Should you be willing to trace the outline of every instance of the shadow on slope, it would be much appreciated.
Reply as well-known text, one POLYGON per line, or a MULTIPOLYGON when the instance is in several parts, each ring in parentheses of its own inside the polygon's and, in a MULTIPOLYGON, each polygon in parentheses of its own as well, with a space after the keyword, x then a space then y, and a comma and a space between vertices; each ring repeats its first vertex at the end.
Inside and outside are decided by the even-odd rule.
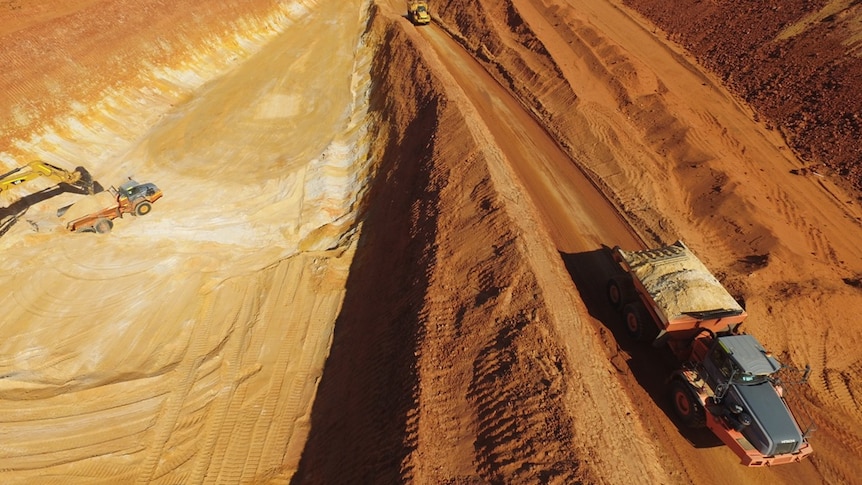
MULTIPOLYGON (((420 315, 434 253, 433 247, 437 229, 438 189, 428 185, 432 169, 433 137, 437 121, 437 100, 429 93, 404 94, 397 101, 385 82, 376 87, 371 106, 381 111, 382 125, 391 129, 368 197, 362 232, 347 282, 347 289, 341 312, 336 322, 331 349, 313 406, 310 433, 292 483, 397 483, 401 481, 403 460, 414 449, 415 431, 410 431, 412 414, 417 398, 416 348, 421 336, 420 315), (412 99, 419 106, 393 107, 404 99, 412 99)), ((381 52, 376 59, 388 59, 387 52, 381 52)))
POLYGON ((609 248, 603 247, 597 250, 579 253, 561 253, 561 257, 577 288, 581 297, 591 316, 602 323, 612 336, 617 346, 627 358, 625 362, 627 369, 652 400, 677 426, 681 434, 697 448, 705 448, 721 446, 721 441, 707 429, 690 429, 680 424, 676 418, 670 402, 667 381, 671 373, 677 366, 677 362, 671 353, 664 347, 656 348, 644 343, 635 341, 626 333, 621 316, 609 304, 606 297, 606 283, 614 274, 621 271, 613 260, 609 248))

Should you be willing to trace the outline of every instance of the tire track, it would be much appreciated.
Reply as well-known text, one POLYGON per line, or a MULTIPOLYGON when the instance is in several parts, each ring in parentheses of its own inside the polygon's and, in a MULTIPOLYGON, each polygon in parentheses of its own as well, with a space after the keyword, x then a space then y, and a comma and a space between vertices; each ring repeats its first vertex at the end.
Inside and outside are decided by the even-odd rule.
POLYGON ((553 347, 536 345, 539 321, 532 321, 528 315, 513 315, 499 320, 502 326, 476 359, 468 397, 476 408, 477 424, 477 436, 475 444, 475 456, 482 478, 492 482, 524 479, 538 476, 546 483, 573 483, 579 480, 581 472, 576 459, 567 451, 571 448, 568 426, 554 420, 566 415, 553 409, 561 404, 557 401, 562 383, 561 369, 551 362, 558 358, 553 347), (544 357, 529 356, 531 349, 543 348, 544 357))
POLYGON ((858 402, 849 386, 848 382, 851 377, 849 372, 836 370, 837 369, 824 368, 822 379, 826 388, 837 407, 841 408, 858 419, 860 415, 858 402))
MULTIPOLYGON (((281 291, 266 300, 261 312, 261 321, 280 320, 277 315, 282 314, 284 309, 297 309, 297 302, 314 300, 315 304, 302 306, 300 312, 290 312, 290 318, 274 329, 282 332, 282 338, 271 335, 267 339, 262 332, 257 335, 257 342, 252 343, 251 349, 260 349, 267 343, 277 342, 278 351, 271 359, 271 368, 267 393, 256 412, 263 416, 272 416, 271 420, 254 420, 246 422, 247 431, 259 445, 255 456, 248 457, 244 473, 236 479, 241 483, 251 483, 259 478, 272 476, 282 468, 286 450, 294 437, 296 420, 307 414, 311 398, 305 386, 316 386, 316 381, 308 379, 313 367, 322 366, 322 360, 309 346, 320 345, 319 336, 326 328, 317 322, 332 321, 333 316, 319 314, 322 308, 333 308, 326 304, 320 305, 322 300, 329 298, 340 299, 339 295, 315 295, 311 290, 315 285, 311 284, 293 288, 291 292, 281 291)), ((303 256, 295 258, 275 272, 274 281, 316 281, 315 270, 307 265, 309 257, 303 256)), ((274 287, 283 288, 281 284, 275 282, 274 287)))
POLYGON ((729 155, 738 157, 743 160, 746 151, 745 147, 737 137, 733 136, 730 129, 719 121, 714 114, 707 111, 692 111, 697 121, 699 121, 698 126, 702 126, 702 128, 690 131, 692 143, 715 158, 722 158, 729 155))
POLYGON ((146 457, 140 467, 136 482, 142 484, 151 483, 156 475, 161 459, 165 452, 167 444, 178 421, 186 398, 195 383, 196 372, 200 366, 207 358, 206 345, 213 318, 211 311, 214 306, 215 295, 211 293, 204 297, 200 309, 200 318, 195 322, 193 331, 189 334, 187 346, 187 350, 181 363, 174 371, 176 385, 171 386, 172 391, 167 397, 160 413, 154 437, 146 457))
MULTIPOLYGON (((801 235, 804 241, 806 253, 822 258, 828 263, 839 267, 844 266, 837 256, 836 251, 821 228, 808 221, 807 215, 790 193, 775 184, 769 189, 767 197, 773 204, 785 225, 793 228, 795 233, 801 235)), ((788 244, 791 248, 798 245, 788 244)))
POLYGON ((81 462, 99 463, 92 458, 109 455, 136 454, 144 449, 141 445, 153 424, 153 417, 162 400, 159 395, 114 408, 94 410, 88 413, 75 413, 70 409, 64 415, 48 418, 3 423, 0 437, 3 441, 2 453, 0 453, 0 479, 7 472, 27 470, 55 470, 68 463, 81 462))
POLYGON ((862 422, 862 411, 860 407, 862 395, 858 394, 862 390, 862 386, 854 382, 852 377, 862 371, 862 358, 841 369, 836 369, 829 362, 829 341, 830 333, 828 328, 823 334, 819 352, 821 356, 818 375, 822 388, 827 391, 831 408, 833 402, 842 410, 847 413, 858 423, 862 422))
POLYGON ((219 478, 223 471, 230 435, 245 397, 242 389, 237 389, 237 377, 242 365, 242 355, 247 329, 257 311, 258 304, 254 290, 254 278, 245 277, 230 279, 216 294, 233 294, 232 298, 217 298, 211 312, 220 316, 225 330, 223 343, 209 354, 211 359, 217 363, 217 388, 216 395, 208 407, 205 424, 201 432, 205 437, 202 446, 191 467, 189 474, 191 483, 211 483, 219 478))

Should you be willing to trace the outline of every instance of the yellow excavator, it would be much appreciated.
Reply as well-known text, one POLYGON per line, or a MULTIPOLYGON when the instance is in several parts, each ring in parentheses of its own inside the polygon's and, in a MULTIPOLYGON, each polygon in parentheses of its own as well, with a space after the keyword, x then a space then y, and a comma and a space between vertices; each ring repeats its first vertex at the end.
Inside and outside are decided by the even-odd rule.
POLYGON ((84 167, 78 167, 73 171, 69 171, 46 162, 37 160, 0 175, 0 194, 16 186, 44 177, 57 182, 57 184, 20 198, 7 207, 0 208, 0 237, 7 232, 27 210, 32 205, 65 192, 69 192, 81 194, 93 194, 104 189, 96 182, 84 167))
POLYGON ((66 184, 74 189, 75 192, 92 193, 94 189, 94 183, 89 173, 84 167, 79 167, 75 170, 71 172, 41 160, 36 160, 24 166, 16 168, 4 174, 0 175, 0 193, 13 187, 30 181, 38 178, 45 177, 55 180, 60 184, 66 184))

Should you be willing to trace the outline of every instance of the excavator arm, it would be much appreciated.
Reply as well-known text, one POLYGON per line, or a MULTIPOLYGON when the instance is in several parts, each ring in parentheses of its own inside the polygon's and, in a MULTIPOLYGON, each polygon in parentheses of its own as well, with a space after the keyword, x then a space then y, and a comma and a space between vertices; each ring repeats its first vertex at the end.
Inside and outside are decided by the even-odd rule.
POLYGON ((75 189, 76 192, 87 193, 93 193, 95 189, 95 185, 89 173, 83 167, 79 167, 74 171, 68 171, 64 169, 43 161, 37 160, 30 163, 24 166, 16 168, 4 174, 0 175, 0 193, 13 187, 41 177, 46 177, 62 184, 66 184, 75 189))
POLYGON ((19 185, 27 183, 38 178, 45 177, 57 182, 54 186, 35 191, 16 200, 10 205, 6 207, 0 207, 0 237, 9 231, 26 212, 33 205, 66 192, 70 192, 85 195, 103 191, 101 185, 94 181, 88 171, 82 167, 78 167, 72 172, 46 162, 38 160, 0 175, 0 193, 19 185))

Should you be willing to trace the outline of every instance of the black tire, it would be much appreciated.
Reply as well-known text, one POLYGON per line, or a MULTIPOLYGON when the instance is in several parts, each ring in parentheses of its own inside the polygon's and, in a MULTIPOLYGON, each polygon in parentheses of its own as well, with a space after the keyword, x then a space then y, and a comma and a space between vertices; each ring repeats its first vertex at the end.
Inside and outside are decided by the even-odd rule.
POLYGON ((151 212, 152 208, 151 203, 144 201, 146 202, 142 202, 135 207, 135 216, 142 216, 147 214, 151 212))
POLYGON ((650 330, 655 326, 646 310, 640 302, 627 303, 623 309, 623 317, 625 332, 633 339, 639 341, 645 341, 649 340, 651 335, 655 333, 650 330))
POLYGON ((606 288, 606 294, 608 301, 613 308, 619 311, 627 304, 635 299, 635 292, 632 280, 630 275, 626 275, 616 276, 612 277, 607 283, 606 288))
POLYGON ((103 234, 110 233, 112 229, 113 225, 112 221, 105 218, 101 218, 95 223, 93 227, 96 233, 103 234))
POLYGON ((677 378, 672 381, 670 388, 670 392, 671 404, 676 414, 686 427, 693 428, 704 428, 706 421, 705 410, 691 386, 677 378))

